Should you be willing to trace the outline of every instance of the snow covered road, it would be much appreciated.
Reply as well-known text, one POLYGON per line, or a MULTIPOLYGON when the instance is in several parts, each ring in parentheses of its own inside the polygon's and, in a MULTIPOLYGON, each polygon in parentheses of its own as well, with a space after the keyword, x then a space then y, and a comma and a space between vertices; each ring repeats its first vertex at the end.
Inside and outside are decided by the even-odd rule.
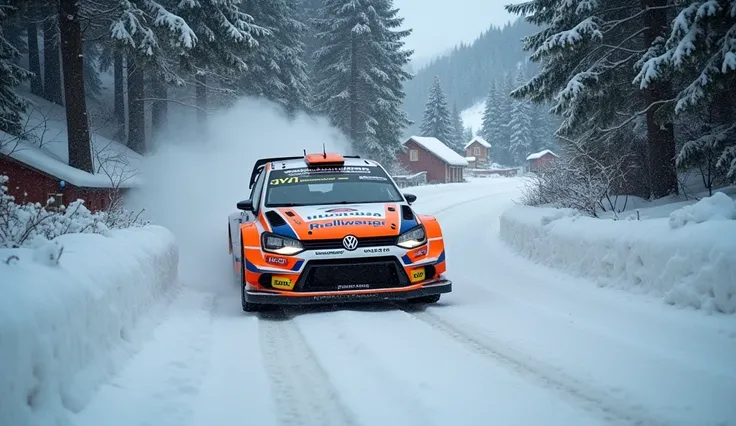
POLYGON ((418 196, 417 211, 437 215, 445 232, 449 274, 455 289, 435 305, 413 310, 403 306, 367 305, 295 309, 252 315, 241 312, 238 288, 225 279, 228 257, 221 244, 204 249, 223 250, 222 262, 212 263, 212 283, 184 283, 170 304, 161 307, 159 323, 150 340, 75 418, 80 426, 305 425, 719 425, 736 424, 736 320, 731 316, 714 316, 672 308, 646 296, 599 287, 517 257, 498 238, 498 216, 518 196, 519 179, 485 179, 471 183, 407 189, 418 196))

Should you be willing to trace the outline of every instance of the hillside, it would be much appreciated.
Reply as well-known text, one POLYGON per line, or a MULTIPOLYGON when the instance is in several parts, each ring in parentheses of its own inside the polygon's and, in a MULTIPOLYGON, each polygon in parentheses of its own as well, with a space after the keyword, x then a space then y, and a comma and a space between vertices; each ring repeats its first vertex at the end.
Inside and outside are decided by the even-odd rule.
POLYGON ((491 81, 495 79, 499 79, 527 57, 527 52, 522 51, 521 38, 535 32, 535 27, 521 19, 501 28, 493 26, 483 33, 471 45, 460 45, 448 54, 434 60, 417 71, 413 79, 405 84, 406 98, 404 104, 404 109, 415 123, 406 133, 413 133, 419 127, 431 82, 435 76, 439 76, 450 105, 456 102, 458 109, 463 110, 484 99, 491 81))

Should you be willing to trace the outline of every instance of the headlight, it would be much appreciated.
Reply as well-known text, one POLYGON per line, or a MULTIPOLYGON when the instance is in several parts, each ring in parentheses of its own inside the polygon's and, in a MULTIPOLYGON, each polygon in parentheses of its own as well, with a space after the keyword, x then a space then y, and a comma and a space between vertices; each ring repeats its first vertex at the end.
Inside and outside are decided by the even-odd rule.
POLYGON ((421 225, 410 230, 399 236, 397 243, 398 246, 409 249, 417 247, 423 245, 427 241, 424 227, 421 225))
POLYGON ((300 241, 290 238, 269 233, 262 234, 261 242, 263 250, 266 251, 282 255, 294 255, 304 250, 304 248, 300 241))

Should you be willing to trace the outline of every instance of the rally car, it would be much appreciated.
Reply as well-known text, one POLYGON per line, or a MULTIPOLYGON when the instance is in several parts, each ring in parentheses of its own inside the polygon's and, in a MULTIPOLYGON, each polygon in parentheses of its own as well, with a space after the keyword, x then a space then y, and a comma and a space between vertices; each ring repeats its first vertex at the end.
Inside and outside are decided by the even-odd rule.
POLYGON ((416 214, 410 206, 417 196, 402 193, 392 178, 380 164, 369 159, 324 152, 310 155, 305 152, 303 156, 259 159, 255 164, 250 180, 251 198, 237 203, 238 212, 229 215, 229 247, 236 277, 241 287, 242 306, 244 311, 255 311, 265 306, 347 302, 408 301, 414 303, 433 303, 439 301, 441 294, 450 292, 452 283, 443 276, 446 270, 445 250, 442 232, 438 221, 432 216, 416 214))

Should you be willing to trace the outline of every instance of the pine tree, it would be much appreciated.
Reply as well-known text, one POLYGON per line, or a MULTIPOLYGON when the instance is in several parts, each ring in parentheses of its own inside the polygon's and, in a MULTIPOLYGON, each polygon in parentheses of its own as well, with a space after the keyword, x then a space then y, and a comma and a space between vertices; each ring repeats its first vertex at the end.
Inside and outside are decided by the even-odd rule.
POLYGON ((430 89, 429 97, 425 105, 425 110, 420 129, 423 136, 434 137, 451 147, 456 138, 455 133, 455 128, 451 114, 448 108, 446 97, 442 89, 439 77, 435 77, 430 89))
POLYGON ((260 38, 271 35, 271 32, 256 24, 251 16, 241 11, 239 7, 240 0, 192 0, 178 2, 175 12, 189 25, 199 40, 191 49, 184 50, 179 58, 183 68, 194 75, 196 87, 196 103, 199 109, 198 117, 201 123, 205 118, 204 111, 207 107, 208 77, 214 77, 224 81, 231 81, 244 75, 248 70, 246 59, 258 46, 260 38))
POLYGON ((650 47, 642 62, 641 70, 635 81, 644 89, 673 79, 685 81, 677 90, 674 111, 680 122, 686 122, 685 140, 677 156, 677 164, 681 167, 717 168, 736 182, 736 102, 733 98, 733 89, 736 85, 736 60, 733 53, 736 42, 736 1, 716 1, 693 0, 681 6, 667 38, 659 40, 650 47))
POLYGON ((461 116, 456 104, 453 104, 452 116, 453 130, 453 136, 450 147, 458 153, 464 156, 465 152, 464 148, 465 144, 471 139, 466 140, 465 137, 465 128, 464 128, 461 116))
POLYGON ((493 157, 495 162, 502 164, 510 164, 511 160, 509 152, 510 136, 508 129, 510 104, 510 99, 504 94, 504 87, 506 83, 502 82, 494 81, 491 85, 485 104, 482 127, 479 134, 493 146, 493 157))
POLYGON ((309 112, 310 102, 309 80, 304 54, 305 45, 303 41, 308 27, 298 19, 298 0, 244 0, 240 9, 253 17, 254 21, 271 32, 270 36, 263 37, 253 56, 249 61, 249 71, 239 84, 245 94, 253 96, 262 96, 279 104, 291 115, 298 110, 309 112))
POLYGON ((0 5, 0 131, 13 135, 19 135, 22 131, 22 119, 21 114, 25 112, 26 106, 26 102, 15 94, 13 88, 21 83, 21 81, 32 77, 31 73, 16 65, 16 61, 20 55, 17 49, 8 42, 1 25, 15 9, 5 5, 0 5))
POLYGON ((408 62, 412 52, 403 48, 403 40, 411 32, 396 30, 403 22, 389 0, 325 0, 318 12, 318 18, 313 21, 318 47, 314 55, 315 80, 314 87, 314 106, 317 112, 327 116, 333 125, 348 135, 356 151, 378 159, 389 164, 394 161, 396 153, 402 149, 401 137, 403 129, 411 123, 402 110, 403 84, 411 76, 402 69, 408 62))
POLYGON ((570 147, 602 161, 615 161, 632 151, 637 120, 642 116, 646 117, 649 165, 648 170, 652 196, 658 198, 677 192, 677 183, 675 171, 675 144, 671 111, 673 94, 670 80, 662 81, 652 88, 640 89, 631 84, 647 56, 646 49, 665 38, 669 0, 617 0, 613 2, 588 1, 570 2, 547 0, 532 0, 527 2, 506 7, 510 12, 525 16, 525 20, 540 26, 541 30, 525 39, 524 49, 532 52, 530 59, 541 64, 541 69, 530 81, 512 93, 515 98, 525 97, 535 102, 554 101, 553 112, 563 117, 560 133, 570 147))
POLYGON ((473 139, 474 135, 475 137, 474 131, 471 126, 469 126, 464 129, 463 138, 464 142, 466 143, 473 139))
MULTIPOLYGON (((512 160, 516 165, 521 165, 527 156, 532 153, 533 143, 533 135, 531 111, 531 105, 525 98, 518 100, 514 100, 510 116, 509 127, 510 132, 509 147, 509 153, 512 160)), ((517 77, 517 84, 521 84, 524 82, 522 70, 519 70, 517 77)))
POLYGON ((65 95, 69 166, 88 172, 93 173, 92 149, 90 144, 89 125, 87 114, 84 72, 84 62, 82 32, 79 11, 79 2, 75 0, 60 0, 58 9, 65 95))

